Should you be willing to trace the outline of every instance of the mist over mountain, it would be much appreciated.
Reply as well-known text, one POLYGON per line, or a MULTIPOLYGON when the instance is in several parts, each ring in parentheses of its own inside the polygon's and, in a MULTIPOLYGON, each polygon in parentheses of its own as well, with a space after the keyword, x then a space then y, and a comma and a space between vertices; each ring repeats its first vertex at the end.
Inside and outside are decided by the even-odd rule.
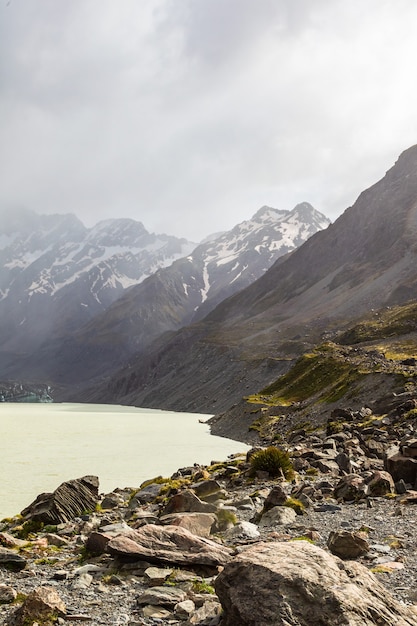
MULTIPOLYGON (((149 245, 146 232, 141 224, 121 223, 127 228, 116 228, 120 221, 113 220, 100 223, 88 235, 88 240, 110 253, 115 252, 117 243, 127 249, 111 256, 112 266, 108 262, 93 266, 94 281, 75 280, 73 271, 71 278, 72 289, 61 292, 60 296, 64 306, 69 306, 65 296, 69 294, 73 306, 86 308, 84 325, 79 315, 66 324, 61 313, 59 329, 41 337, 37 334, 37 345, 32 337, 31 351, 26 348, 24 361, 15 356, 3 365, 3 375, 32 377, 39 376, 61 383, 83 382, 114 369, 136 351, 142 351, 154 340, 167 331, 173 331, 202 317, 224 299, 250 284, 265 272, 275 260, 293 250, 315 232, 328 226, 329 220, 307 203, 301 203, 291 211, 262 207, 252 218, 237 225, 232 230, 213 237, 167 267, 161 267, 144 280, 144 268, 134 284, 134 278, 127 271, 138 259, 138 253, 132 259, 127 252, 139 241, 148 246, 140 253, 149 255, 147 271, 151 272, 154 267, 149 249, 159 252, 158 239, 149 245), (112 288, 108 298, 104 300, 109 284, 112 288), (122 269, 125 289, 121 285, 122 269)), ((41 270, 44 276, 59 271, 51 262, 51 268, 41 270)), ((82 260, 91 264, 92 246, 82 260)), ((55 295, 52 287, 48 284, 50 295, 55 295)))
POLYGON ((2 354, 0 375, 6 375, 9 365, 13 364, 19 373, 19 364, 46 340, 72 332, 105 309, 128 289, 159 269, 169 265, 176 259, 190 253, 196 244, 172 236, 150 234, 141 223, 130 219, 104 220, 88 230, 74 215, 38 215, 31 211, 22 209, 0 216, 0 347, 2 354))
POLYGON ((221 303, 203 319, 177 332, 163 343, 151 346, 146 354, 134 359, 103 386, 88 393, 85 398, 130 403, 145 406, 214 413, 225 409, 244 395, 258 390, 286 371, 296 357, 319 341, 327 338, 372 309, 404 303, 415 297, 417 282, 417 145, 404 152, 383 179, 362 193, 354 204, 328 228, 315 234, 293 253, 277 261, 264 275, 249 286, 221 303))

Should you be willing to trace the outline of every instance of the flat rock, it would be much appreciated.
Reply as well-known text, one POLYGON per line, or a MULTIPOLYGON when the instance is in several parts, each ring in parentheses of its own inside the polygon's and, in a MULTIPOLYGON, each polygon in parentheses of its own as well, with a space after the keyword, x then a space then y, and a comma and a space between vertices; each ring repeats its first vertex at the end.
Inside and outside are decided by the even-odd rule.
POLYGON ((163 524, 172 525, 185 528, 194 534, 201 537, 209 537, 211 530, 217 519, 215 513, 203 513, 199 512, 189 513, 182 512, 163 516, 159 519, 163 524))
POLYGON ((111 539, 107 546, 108 552, 113 555, 124 558, 185 565, 205 565, 214 566, 226 564, 231 557, 231 550, 224 546, 209 539, 198 537, 184 528, 173 526, 147 525, 111 539))
POLYGON ((145 570, 144 575, 144 581, 148 583, 150 587, 151 586, 160 586, 170 577, 174 570, 171 568, 166 568, 150 567, 145 570))
POLYGON ((145 591, 137 597, 137 603, 140 605, 162 606, 173 609, 176 604, 187 599, 187 595, 186 592, 175 587, 163 586, 155 586, 145 591))
POLYGON ((340 626, 344 625, 355 626, 416 626, 416 615, 414 611, 396 601, 367 568, 356 562, 344 562, 307 541, 259 543, 245 550, 228 563, 216 579, 215 588, 223 608, 222 626, 340 626))

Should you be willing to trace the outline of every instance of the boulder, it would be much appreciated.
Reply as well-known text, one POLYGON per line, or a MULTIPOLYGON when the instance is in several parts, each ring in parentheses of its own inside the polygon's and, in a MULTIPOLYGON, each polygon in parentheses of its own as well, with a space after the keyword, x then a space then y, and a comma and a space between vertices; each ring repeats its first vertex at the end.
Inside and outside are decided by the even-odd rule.
POLYGON ((364 479, 360 476, 356 474, 350 474, 341 478, 334 489, 334 498, 346 501, 353 501, 361 499, 365 496, 367 490, 364 479))
POLYGON ((221 487, 217 480, 206 480, 200 482, 193 485, 192 488, 195 493, 200 499, 205 500, 207 497, 215 495, 221 491, 221 487))
POLYGON ((286 490, 280 485, 275 485, 271 490, 265 500, 264 505, 264 511, 267 511, 276 506, 283 505, 288 498, 288 494, 286 490))
POLYGON ((259 526, 263 527, 267 526, 286 525, 294 523, 296 518, 296 512, 292 508, 284 506, 276 506, 271 509, 262 515, 259 526))
POLYGON ((391 475, 394 481, 396 482, 403 479, 405 483, 408 483, 415 486, 417 482, 417 458, 402 455, 400 452, 386 457, 384 464, 385 468, 391 475))
POLYGON ((365 554, 370 550, 366 533, 357 531, 339 530, 330 532, 330 533, 327 543, 329 550, 335 555, 343 559, 349 559, 356 558, 365 554))
POLYGON ((67 522, 79 516, 86 511, 94 510, 99 499, 99 479, 95 476, 85 476, 81 478, 62 483, 53 493, 44 493, 39 495, 34 502, 24 509, 21 513, 26 520, 31 520, 53 525, 67 522))
POLYGON ((258 543, 241 553, 228 563, 215 581, 215 589, 223 608, 222 626, 342 626, 346 625, 353 626, 415 626, 417 622, 416 612, 397 602, 379 582, 374 575, 359 563, 342 561, 308 542, 299 541, 286 543, 280 542, 258 543))
POLYGON ((212 566, 223 565, 231 559, 231 550, 220 544, 205 538, 198 537, 184 528, 173 526, 146 525, 140 528, 112 538, 107 545, 107 550, 112 555, 133 560, 147 560, 151 562, 184 565, 205 565, 212 566))
POLYGON ((160 521, 164 524, 177 526, 185 528, 195 535, 202 537, 209 537, 211 530, 217 519, 215 513, 188 513, 182 512, 168 515, 161 517, 160 521))
POLYGON ((128 506, 131 509, 135 508, 141 504, 145 504, 154 501, 159 494, 161 489, 161 484, 153 483, 139 490, 131 499, 128 506))
POLYGON ((340 452, 335 458, 335 460, 340 470, 340 471, 344 472, 348 474, 352 473, 352 465, 350 457, 344 452, 340 452))
POLYGON ((326 460, 322 459, 324 460, 318 460, 315 462, 313 466, 317 468, 320 472, 325 473, 330 473, 336 476, 340 475, 339 474, 339 470, 340 470, 338 463, 334 460, 326 460))
POLYGON ((395 486, 394 481, 392 477, 388 472, 384 471, 375 471, 367 482, 367 491, 369 496, 374 497, 381 497, 390 493, 395 493, 395 486))
POLYGON ((184 512, 193 512, 214 513, 217 511, 217 507, 213 504, 204 502, 198 498, 192 490, 184 490, 170 498, 165 508, 161 513, 162 516, 173 513, 184 512))
POLYGON ((8 626, 26 626, 29 624, 39 623, 43 626, 53 626, 56 622, 57 618, 66 615, 66 608, 64 603, 54 588, 46 586, 41 586, 32 591, 26 598, 23 603, 14 613, 9 620, 8 626))

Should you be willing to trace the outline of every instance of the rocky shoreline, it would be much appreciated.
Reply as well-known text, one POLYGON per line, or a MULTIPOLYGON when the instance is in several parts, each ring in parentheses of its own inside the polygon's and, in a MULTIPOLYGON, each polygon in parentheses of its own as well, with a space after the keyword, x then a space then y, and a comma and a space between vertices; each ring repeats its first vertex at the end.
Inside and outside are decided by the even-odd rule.
POLYGON ((157 476, 136 489, 124 488, 100 495, 97 477, 85 477, 64 483, 51 494, 42 494, 17 517, 0 521, 0 622, 9 626, 69 624, 149 626, 159 624, 213 626, 303 626, 349 624, 366 625, 417 625, 417 550, 416 521, 417 439, 416 400, 408 398, 382 419, 365 409, 354 412, 341 409, 328 420, 326 427, 312 433, 298 432, 286 443, 294 472, 260 470, 252 463, 260 448, 209 465, 181 468, 167 480, 157 476))

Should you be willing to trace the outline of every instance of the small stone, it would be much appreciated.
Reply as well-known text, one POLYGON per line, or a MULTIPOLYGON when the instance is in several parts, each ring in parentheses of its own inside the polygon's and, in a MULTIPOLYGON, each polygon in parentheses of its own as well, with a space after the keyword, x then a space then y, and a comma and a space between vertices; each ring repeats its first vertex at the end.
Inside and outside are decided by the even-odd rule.
POLYGON ((370 549, 380 553, 388 553, 392 550, 391 549, 389 545, 381 544, 372 544, 371 546, 370 544, 370 549))
POLYGON ((369 545, 366 534, 362 532, 354 531, 341 530, 339 531, 332 531, 329 536, 327 543, 329 550, 335 555, 343 559, 350 559, 365 555, 369 550, 369 545))
POLYGON ((17 595, 17 594, 16 590, 12 587, 8 585, 2 584, 0 584, 0 604, 6 604, 11 603, 16 599, 17 595))
POLYGON ((62 570, 56 570, 53 574, 52 579, 55 580, 65 580, 68 578, 69 574, 70 573, 66 570, 60 569, 62 570))
POLYGON ((138 605, 146 605, 161 606, 172 608, 177 604, 187 599, 187 594, 182 590, 175 587, 156 586, 147 590, 138 596, 137 601, 138 605))
POLYGON ((195 603, 191 600, 188 599, 183 601, 176 604, 174 608, 174 612, 175 616, 182 620, 188 620, 195 610, 195 603))
POLYGON ((260 533, 256 524, 246 521, 240 521, 232 528, 227 532, 227 536, 232 537, 246 539, 255 539, 259 537, 260 533))
POLYGON ((12 550, 9 550, 5 548, 0 548, 0 566, 3 566, 14 571, 19 571, 25 568, 27 564, 27 560, 12 550))
POLYGON ((170 611, 159 606, 148 605, 148 606, 143 607, 142 611, 145 618, 150 618, 156 620, 160 620, 169 619, 172 617, 172 613, 170 611))
POLYGON ((149 567, 145 570, 144 577, 145 581, 151 586, 157 586, 161 585, 170 577, 174 570, 170 568, 149 567))
POLYGON ((218 601, 212 600, 208 600, 189 618, 189 624, 192 625, 206 624, 210 619, 210 623, 218 617, 221 613, 221 605, 218 601))
POLYGON ((121 503, 121 499, 119 495, 114 493, 110 493, 110 494, 105 495, 103 499, 100 504, 102 509, 106 510, 111 509, 117 508, 121 503))
POLYGON ((87 573, 83 573, 77 577, 73 582, 72 584, 72 588, 75 589, 79 590, 86 589, 90 586, 93 580, 93 578, 91 574, 87 573))
POLYGON ((291 508, 283 506, 276 506, 271 509, 262 515, 259 525, 263 527, 265 526, 286 525, 290 524, 294 522, 296 518, 296 512, 291 508))
POLYGON ((264 510, 267 511, 276 506, 279 506, 284 504, 288 497, 287 491, 280 485, 277 485, 272 488, 264 502, 264 510))
POLYGON ((335 504, 329 503, 324 503, 314 507, 314 511, 317 512, 327 512, 334 513, 338 512, 342 510, 341 506, 335 504))

